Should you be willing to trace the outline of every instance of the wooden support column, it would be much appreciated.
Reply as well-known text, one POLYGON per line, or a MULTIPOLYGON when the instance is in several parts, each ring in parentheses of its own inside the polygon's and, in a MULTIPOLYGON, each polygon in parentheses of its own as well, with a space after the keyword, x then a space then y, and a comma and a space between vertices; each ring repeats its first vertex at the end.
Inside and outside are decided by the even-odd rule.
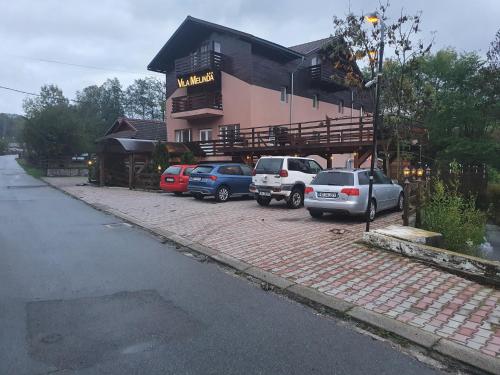
POLYGON ((129 176, 128 181, 129 189, 131 189, 131 191, 134 187, 134 183, 135 165, 135 156, 133 153, 129 155, 129 176))
POLYGON ((326 163, 327 169, 333 168, 332 167, 332 159, 331 154, 326 154, 326 163))
POLYGON ((105 175, 106 177, 105 171, 104 154, 100 154, 98 157, 99 161, 99 184, 101 187, 105 186, 105 175))

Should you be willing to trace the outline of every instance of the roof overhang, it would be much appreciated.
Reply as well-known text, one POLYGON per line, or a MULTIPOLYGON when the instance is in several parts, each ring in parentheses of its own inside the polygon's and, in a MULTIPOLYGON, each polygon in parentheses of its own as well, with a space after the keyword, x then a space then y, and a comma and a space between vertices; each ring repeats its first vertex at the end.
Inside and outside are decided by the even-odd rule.
POLYGON ((194 46, 204 40, 209 33, 215 31, 233 35, 252 44, 257 47, 262 51, 272 53, 278 58, 287 61, 303 57, 303 55, 291 49, 255 36, 233 29, 189 16, 187 17, 149 64, 147 68, 152 71, 163 73, 170 71, 174 66, 174 61, 178 58, 188 55, 192 50, 194 46))

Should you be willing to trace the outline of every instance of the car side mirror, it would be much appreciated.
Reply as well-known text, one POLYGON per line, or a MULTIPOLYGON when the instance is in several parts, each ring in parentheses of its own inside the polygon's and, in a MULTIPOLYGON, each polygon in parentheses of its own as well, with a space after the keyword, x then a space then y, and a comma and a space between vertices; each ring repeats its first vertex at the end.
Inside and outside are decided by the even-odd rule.
POLYGON ((398 185, 399 183, 399 181, 395 179, 391 180, 391 183, 395 185, 398 185))

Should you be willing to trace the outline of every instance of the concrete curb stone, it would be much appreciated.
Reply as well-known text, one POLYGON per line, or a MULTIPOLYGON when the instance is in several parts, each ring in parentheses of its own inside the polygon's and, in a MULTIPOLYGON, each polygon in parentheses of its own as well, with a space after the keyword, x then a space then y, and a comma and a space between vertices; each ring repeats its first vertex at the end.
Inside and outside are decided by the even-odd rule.
POLYGON ((458 361, 473 367, 475 367, 492 374, 500 374, 500 358, 489 356, 451 341, 447 339, 442 338, 433 348, 434 351, 445 356, 450 357, 458 361))
POLYGON ((337 312, 344 313, 349 310, 353 308, 355 305, 345 301, 336 298, 331 296, 328 296, 318 291, 302 285, 298 284, 293 284, 285 290, 293 295, 294 295, 309 301, 322 305, 331 309, 337 312))
POLYGON ((268 283, 281 289, 285 289, 293 285, 295 283, 289 280, 273 274, 269 272, 253 266, 245 270, 245 273, 258 279, 268 283))

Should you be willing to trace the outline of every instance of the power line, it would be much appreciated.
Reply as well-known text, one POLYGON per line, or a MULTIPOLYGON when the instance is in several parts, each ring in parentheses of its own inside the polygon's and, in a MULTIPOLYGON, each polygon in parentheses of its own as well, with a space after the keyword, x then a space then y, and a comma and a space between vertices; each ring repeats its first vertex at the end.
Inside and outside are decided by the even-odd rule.
MULTIPOLYGON (((9 87, 3 86, 0 85, 0 89, 2 89, 20 93, 28 95, 41 97, 41 95, 36 93, 29 92, 9 87)), ((83 102, 73 99, 66 99, 72 102, 78 103, 82 103, 83 102)))
POLYGON ((67 62, 51 59, 47 59, 27 56, 11 54, 6 54, 13 57, 31 60, 40 62, 57 64, 62 65, 77 67, 81 68, 97 70, 112 72, 119 72, 133 74, 138 74, 143 75, 148 73, 143 72, 139 72, 131 71, 123 69, 112 69, 89 65, 79 64, 67 62))

